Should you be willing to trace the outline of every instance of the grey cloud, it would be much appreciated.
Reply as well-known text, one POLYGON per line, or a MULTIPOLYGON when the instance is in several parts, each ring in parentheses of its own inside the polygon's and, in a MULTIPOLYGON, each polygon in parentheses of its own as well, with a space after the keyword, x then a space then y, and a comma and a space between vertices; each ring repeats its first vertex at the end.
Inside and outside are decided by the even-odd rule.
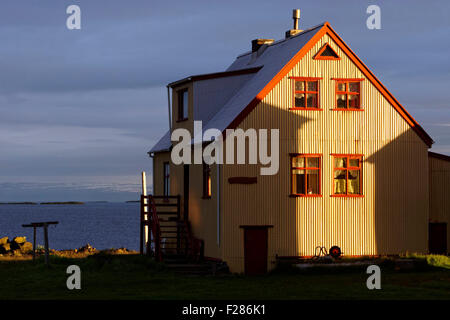
MULTIPOLYGON (((291 8, 302 8, 301 27, 309 27, 327 20, 436 141, 433 150, 450 153, 449 128, 438 123, 450 123, 449 111, 450 91, 446 88, 450 76, 448 59, 450 23, 447 17, 450 7, 449 1, 379 1, 382 12, 382 30, 372 31, 366 28, 366 7, 374 1, 349 0, 344 3, 335 1, 225 1, 174 1, 170 2, 142 0, 127 1, 99 0, 38 0, 30 1, 2 0, 0 15, 0 166, 0 182, 6 183, 14 176, 22 177, 25 183, 40 182, 45 176, 58 176, 63 184, 77 176, 81 177, 77 185, 86 187, 90 176, 100 177, 89 184, 102 186, 101 178, 138 175, 141 170, 151 171, 151 163, 146 152, 168 128, 166 84, 189 75, 224 70, 238 54, 250 50, 250 40, 259 37, 280 39, 291 26, 291 8), (75 3, 82 8, 82 30, 70 31, 65 28, 66 6, 75 3)), ((0 197, 6 200, 22 199, 23 186, 10 186, 6 195, 6 184, 1 184, 0 197)), ((63 194, 51 189, 63 199, 72 192, 81 196, 86 194, 65 187, 63 194)), ((50 193, 46 191, 49 200, 53 200, 50 193)), ((37 194, 40 186, 34 185, 37 194)))

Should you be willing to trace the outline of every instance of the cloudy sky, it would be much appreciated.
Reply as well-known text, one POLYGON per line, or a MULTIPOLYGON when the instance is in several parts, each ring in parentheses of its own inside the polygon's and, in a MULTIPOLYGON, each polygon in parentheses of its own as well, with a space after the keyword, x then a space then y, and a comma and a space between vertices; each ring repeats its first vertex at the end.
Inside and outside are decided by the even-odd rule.
POLYGON ((1 0, 0 9, 0 201, 51 200, 99 200, 120 201, 138 198, 140 170, 151 171, 151 163, 146 153, 168 127, 166 84, 192 74, 223 71, 237 55, 249 49, 251 40, 260 37, 280 39, 291 26, 292 8, 302 9, 301 28, 307 28, 328 20, 333 27, 434 139, 433 151, 450 154, 450 61, 447 55, 450 50, 450 1, 317 1, 252 1, 148 0, 119 1, 107 0, 1 0), (366 26, 368 4, 378 4, 381 8, 382 30, 368 30, 366 26), (68 30, 66 26, 66 8, 74 3, 81 7, 81 30, 68 30))

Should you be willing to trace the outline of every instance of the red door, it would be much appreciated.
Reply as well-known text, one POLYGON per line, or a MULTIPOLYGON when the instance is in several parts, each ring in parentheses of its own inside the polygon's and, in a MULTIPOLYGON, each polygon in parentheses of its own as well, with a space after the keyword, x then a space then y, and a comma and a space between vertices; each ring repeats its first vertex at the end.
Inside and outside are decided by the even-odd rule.
POLYGON ((429 223, 429 252, 436 254, 447 254, 447 223, 429 223))
POLYGON ((244 227, 244 245, 245 267, 245 274, 250 275, 256 275, 265 274, 267 271, 268 249, 268 236, 267 227, 256 227, 251 226, 249 227, 244 227))

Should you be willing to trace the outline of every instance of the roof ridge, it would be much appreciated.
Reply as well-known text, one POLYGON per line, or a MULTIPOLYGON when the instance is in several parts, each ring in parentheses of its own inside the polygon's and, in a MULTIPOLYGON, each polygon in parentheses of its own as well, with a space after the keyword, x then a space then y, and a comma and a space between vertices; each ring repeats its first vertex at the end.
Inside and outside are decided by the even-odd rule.
POLYGON ((191 81, 196 81, 205 80, 224 77, 231 76, 235 76, 245 74, 255 73, 259 71, 262 67, 263 66, 259 66, 255 67, 252 67, 244 68, 233 70, 228 70, 216 72, 202 74, 192 75, 170 83, 167 86, 172 87, 179 84, 191 81))
MULTIPOLYGON (((329 22, 324 22, 322 23, 317 25, 310 28, 299 33, 289 37, 289 38, 280 39, 270 44, 269 47, 272 47, 279 44, 297 37, 305 34, 323 26, 329 22)), ((236 60, 237 59, 250 54, 253 52, 251 50, 237 56, 236 60)))
POLYGON ((428 151, 428 155, 431 157, 436 158, 441 160, 450 161, 450 156, 440 153, 437 153, 432 151, 428 151))

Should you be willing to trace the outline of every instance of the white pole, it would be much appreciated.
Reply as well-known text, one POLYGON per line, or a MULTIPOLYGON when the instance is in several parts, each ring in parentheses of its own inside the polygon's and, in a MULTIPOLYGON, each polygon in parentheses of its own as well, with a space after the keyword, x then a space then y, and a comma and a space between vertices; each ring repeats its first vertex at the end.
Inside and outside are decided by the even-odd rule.
MULTIPOLYGON (((142 193, 145 197, 147 194, 146 175, 145 172, 146 171, 143 171, 142 174, 142 193)), ((144 236, 145 246, 147 249, 148 237, 148 227, 146 224, 144 227, 144 236)), ((144 214, 144 220, 148 221, 148 217, 147 214, 144 214)), ((147 204, 147 199, 144 199, 144 204, 147 204)), ((144 212, 147 212, 147 207, 144 207, 144 212)))

